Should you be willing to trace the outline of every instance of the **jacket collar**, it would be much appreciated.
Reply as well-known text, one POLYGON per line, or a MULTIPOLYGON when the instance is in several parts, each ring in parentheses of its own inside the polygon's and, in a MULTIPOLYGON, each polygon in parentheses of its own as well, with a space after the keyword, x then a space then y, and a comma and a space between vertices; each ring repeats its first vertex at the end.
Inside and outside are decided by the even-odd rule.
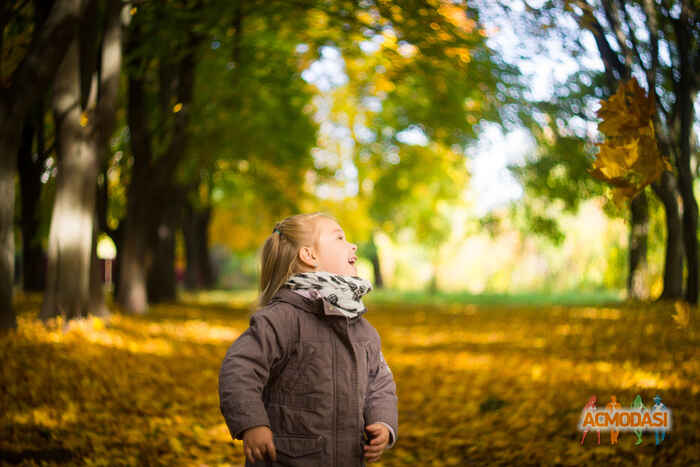
MULTIPOLYGON (((335 316, 346 317, 343 313, 332 306, 325 300, 321 298, 313 299, 305 297, 297 293, 288 287, 281 287, 272 298, 270 302, 279 301, 288 303, 306 312, 328 316, 335 316)), ((350 318, 351 322, 359 318, 350 318)))

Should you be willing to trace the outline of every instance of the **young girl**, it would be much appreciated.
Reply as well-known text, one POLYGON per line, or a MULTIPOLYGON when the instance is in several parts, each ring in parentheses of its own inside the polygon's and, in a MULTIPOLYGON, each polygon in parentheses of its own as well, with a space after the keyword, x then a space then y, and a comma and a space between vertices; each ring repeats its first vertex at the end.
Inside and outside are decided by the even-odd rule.
POLYGON ((220 408, 232 437, 244 441, 245 465, 355 467, 379 460, 384 450, 393 447, 398 435, 398 413, 396 387, 391 370, 383 358, 380 338, 375 328, 362 315, 367 311, 361 298, 372 289, 370 282, 356 275, 357 245, 348 242, 341 227, 333 217, 323 213, 293 215, 278 223, 263 246, 259 307, 250 319, 249 327, 228 349, 222 364, 219 379, 220 408))

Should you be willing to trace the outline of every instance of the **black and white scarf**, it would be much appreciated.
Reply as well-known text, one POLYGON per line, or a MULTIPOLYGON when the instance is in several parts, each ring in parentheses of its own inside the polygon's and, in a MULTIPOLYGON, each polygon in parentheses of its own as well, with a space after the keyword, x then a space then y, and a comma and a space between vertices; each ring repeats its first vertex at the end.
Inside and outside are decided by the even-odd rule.
POLYGON ((362 301, 362 297, 372 290, 372 286, 369 281, 358 276, 351 276, 335 274, 323 271, 297 273, 291 276, 283 286, 289 287, 293 290, 308 292, 301 294, 316 298, 321 297, 345 315, 351 318, 359 316, 367 311, 362 301))

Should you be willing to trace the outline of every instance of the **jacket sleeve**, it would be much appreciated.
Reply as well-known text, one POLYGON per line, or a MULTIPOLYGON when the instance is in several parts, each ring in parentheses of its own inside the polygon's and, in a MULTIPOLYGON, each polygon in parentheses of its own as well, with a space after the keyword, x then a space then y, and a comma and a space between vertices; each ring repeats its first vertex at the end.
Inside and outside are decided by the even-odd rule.
POLYGON ((386 423, 391 429, 390 432, 392 436, 388 448, 391 448, 395 443, 398 437, 398 399, 396 393, 396 385, 391 371, 381 351, 381 340, 380 342, 380 350, 377 355, 370 373, 368 390, 365 403, 364 412, 365 421, 366 425, 378 422, 386 423))
POLYGON ((219 377, 219 393, 220 409, 232 437, 240 440, 244 431, 249 428, 262 425, 270 426, 269 418, 263 403, 262 392, 269 379, 270 369, 282 360, 287 353, 290 332, 283 313, 276 313, 273 320, 270 315, 257 312, 250 319, 249 328, 234 341, 228 349, 221 366, 219 377))

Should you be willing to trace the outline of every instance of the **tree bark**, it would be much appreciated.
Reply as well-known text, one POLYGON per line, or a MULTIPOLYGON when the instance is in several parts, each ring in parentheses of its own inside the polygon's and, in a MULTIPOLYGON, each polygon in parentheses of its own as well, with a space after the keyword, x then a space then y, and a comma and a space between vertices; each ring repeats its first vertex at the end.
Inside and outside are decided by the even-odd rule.
POLYGON ((20 188, 21 212, 20 218, 22 237, 22 285, 24 290, 38 292, 43 290, 45 285, 45 252, 38 237, 40 221, 39 216, 39 202, 42 190, 41 177, 46 159, 45 149, 43 142, 43 120, 44 112, 43 105, 39 103, 32 115, 26 118, 22 132, 22 140, 18 156, 18 168, 20 188), (36 139, 36 151, 33 150, 33 144, 36 139))
POLYGON ((139 314, 146 313, 148 306, 146 280, 151 256, 148 250, 147 238, 151 232, 148 214, 144 208, 150 195, 148 187, 143 187, 143 176, 139 175, 136 157, 132 173, 132 179, 128 188, 127 197, 127 214, 124 220, 124 232, 120 255, 119 274, 119 284, 117 298, 120 305, 131 313, 139 314))
MULTIPOLYGON (((110 156, 110 138, 113 132, 116 120, 116 111, 122 58, 121 33, 121 19, 122 5, 120 0, 108 0, 105 11, 105 20, 104 33, 99 48, 100 54, 90 54, 85 52, 81 54, 101 59, 100 63, 94 62, 97 67, 97 71, 91 81, 99 81, 99 99, 96 105, 96 130, 93 135, 97 152, 98 167, 105 168, 110 156)), ((108 182, 106 170, 103 170, 103 178, 102 189, 96 185, 96 204, 91 258, 90 309, 99 316, 108 316, 109 311, 105 303, 102 263, 97 256, 97 240, 100 232, 107 231, 106 219, 108 198, 108 182)), ((92 69, 88 68, 87 73, 93 76, 92 69)), ((85 36, 84 40, 91 41, 91 36, 85 36)), ((84 51, 90 51, 90 47, 83 47, 84 51)))
POLYGON ((680 78, 678 84, 677 100, 676 104, 679 108, 680 128, 678 144, 679 148, 679 155, 677 162, 679 188, 683 201, 683 219, 684 244, 686 256, 687 272, 685 299, 692 304, 698 304, 698 288, 699 284, 698 267, 698 206, 693 191, 693 179, 690 164, 691 150, 690 146, 694 116, 695 83, 698 79, 692 67, 689 47, 691 39, 690 22, 693 18, 689 18, 690 14, 689 7, 686 2, 682 2, 680 18, 674 24, 676 30, 680 65, 680 78))
MULTIPOLYGON (((118 303, 129 312, 139 314, 146 312, 148 305, 146 283, 149 260, 147 253, 147 237, 150 231, 150 215, 155 215, 157 211, 151 211, 149 204, 150 196, 148 186, 150 175, 148 168, 152 151, 145 102, 145 81, 139 70, 145 68, 146 62, 144 56, 137 56, 129 73, 128 84, 127 118, 130 131, 130 144, 134 160, 129 185, 127 189, 127 204, 126 217, 123 221, 124 227, 120 256, 119 274, 118 303)), ((125 44, 126 54, 138 47, 141 41, 141 26, 137 14, 132 18, 125 44)))
MULTIPOLYGON (((127 210, 124 242, 120 270, 120 283, 118 301, 123 308, 134 313, 144 313, 148 306, 147 279, 152 260, 152 254, 157 248, 148 244, 155 225, 159 225, 164 208, 169 202, 169 189, 172 185, 177 167, 185 155, 190 111, 194 87, 195 51, 198 39, 191 33, 187 52, 174 67, 176 74, 170 78, 174 80, 177 102, 182 105, 173 117, 173 131, 167 149, 156 158, 152 150, 151 140, 153 136, 148 129, 147 120, 145 80, 143 76, 132 73, 129 78, 128 116, 134 162, 130 184, 127 190, 127 210)), ((141 39, 141 28, 134 16, 127 43, 129 49, 138 47, 141 39)), ((161 89, 161 94, 169 92, 170 83, 165 83, 166 89, 161 89)), ((170 67, 162 56, 160 66, 170 67)), ((141 58, 134 68, 145 64, 145 60, 141 58)), ((165 115, 172 114, 169 110, 165 115)))
POLYGON ((95 211, 95 219, 93 223, 93 232, 91 244, 91 251, 90 256, 91 260, 90 269, 90 291, 89 304, 88 308, 93 315, 101 317, 107 317, 110 313, 105 301, 104 292, 104 282, 103 280, 104 274, 101 262, 97 255, 97 243, 99 232, 97 217, 97 208, 95 211))
POLYGON ((213 287, 215 280, 209 249, 208 236, 208 231, 211 215, 211 207, 207 207, 203 209, 198 209, 188 200, 185 206, 183 226, 183 234, 185 245, 186 262, 185 279, 185 287, 189 290, 194 290, 213 287))
MULTIPOLYGON (((12 120, 0 117, 4 121, 0 126, 0 331, 16 328, 16 318, 13 306, 13 290, 15 271, 14 218, 15 192, 16 157, 19 144, 19 133, 21 129, 21 119, 12 120)), ((8 115, 9 110, 7 106, 0 105, 0 115, 8 115)))
POLYGON ((381 271, 381 267, 380 260, 377 247, 375 242, 373 233, 370 234, 369 243, 370 246, 368 254, 373 267, 374 277, 374 285, 376 289, 380 289, 384 287, 383 277, 381 271))
POLYGON ((49 265, 47 273, 47 285, 40 315, 43 320, 60 314, 67 320, 88 315, 92 310, 101 315, 106 315, 100 265, 96 255, 97 226, 96 219, 97 174, 107 150, 107 144, 113 128, 120 66, 120 15, 121 5, 114 0, 110 0, 105 10, 103 39, 99 41, 100 32, 95 17, 100 13, 95 1, 88 5, 77 37, 71 46, 57 74, 54 95, 57 148, 59 162, 56 195, 49 239, 49 265))
POLYGON ((641 300, 647 299, 649 295, 647 254, 647 243, 649 224, 648 202, 644 190, 630 202, 629 260, 629 271, 627 285, 628 297, 632 299, 641 300))
MULTIPOLYGON (((92 112, 84 113, 81 105, 79 43, 76 38, 71 45, 56 75, 53 98, 54 116, 56 124, 56 146, 58 157, 56 191, 49 236, 47 280, 40 316, 43 321, 60 315, 66 320, 88 316, 90 300, 90 275, 95 205, 96 180, 98 167, 96 138, 92 134, 96 131, 92 112)), ((88 100, 88 108, 94 107, 97 90, 93 89, 88 100)))
POLYGON ((16 321, 12 301, 13 290, 15 250, 14 239, 14 218, 16 159, 22 126, 21 124, 29 110, 41 96, 51 82, 69 46, 77 32, 76 28, 84 3, 79 0, 57 0, 51 8, 46 20, 35 25, 35 36, 28 52, 9 80, 10 86, 0 90, 0 252, 0 330, 16 327, 16 321))
POLYGON ((154 248, 152 265, 148 273, 148 280, 147 289, 149 302, 156 303, 176 300, 175 245, 175 234, 177 227, 180 223, 177 205, 171 205, 161 218, 160 222, 152 234, 155 238, 150 243, 154 248))
POLYGON ((665 246, 665 258, 663 278, 663 291, 658 300, 674 300, 683 298, 683 260, 684 256, 683 237, 680 208, 678 201, 679 195, 675 176, 669 171, 663 173, 661 179, 651 184, 654 192, 664 205, 665 222, 667 235, 665 246))

